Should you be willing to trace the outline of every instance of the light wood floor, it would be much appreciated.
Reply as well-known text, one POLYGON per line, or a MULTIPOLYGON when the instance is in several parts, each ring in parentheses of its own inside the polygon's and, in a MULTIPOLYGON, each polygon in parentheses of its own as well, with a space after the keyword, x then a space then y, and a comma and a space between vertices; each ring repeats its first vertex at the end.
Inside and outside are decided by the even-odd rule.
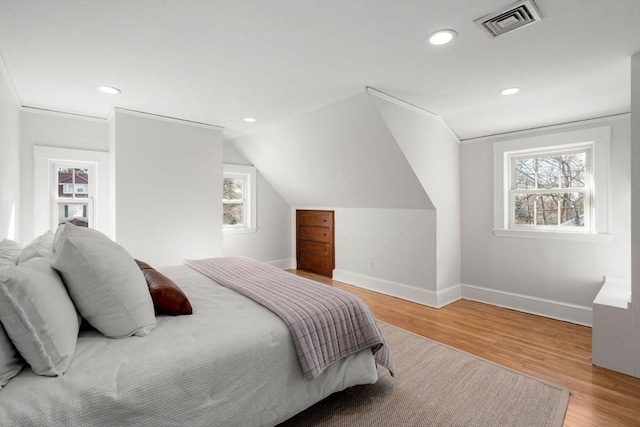
POLYGON ((537 378, 560 385, 571 390, 570 402, 563 426, 592 426, 602 427, 625 426, 640 426, 640 379, 593 366, 591 362, 591 328, 461 299, 439 310, 345 284, 317 275, 300 271, 291 272, 354 293, 369 305, 377 319, 492 361, 537 378))

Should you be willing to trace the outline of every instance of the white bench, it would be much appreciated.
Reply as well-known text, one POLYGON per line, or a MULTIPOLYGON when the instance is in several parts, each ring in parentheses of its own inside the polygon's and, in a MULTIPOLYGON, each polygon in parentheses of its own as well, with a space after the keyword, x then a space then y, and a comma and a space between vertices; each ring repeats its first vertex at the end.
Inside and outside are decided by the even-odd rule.
POLYGON ((633 376, 634 367, 633 360, 633 313, 631 307, 631 280, 625 280, 605 278, 605 282, 594 301, 593 312, 592 351, 592 361, 594 365, 633 376))

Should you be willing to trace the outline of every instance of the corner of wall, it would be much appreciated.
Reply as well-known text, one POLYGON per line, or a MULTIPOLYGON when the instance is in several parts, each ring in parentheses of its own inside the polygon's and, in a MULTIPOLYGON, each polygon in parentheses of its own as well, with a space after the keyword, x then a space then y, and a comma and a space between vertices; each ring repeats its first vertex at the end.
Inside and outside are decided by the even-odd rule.
POLYGON ((109 154, 109 197, 110 201, 109 210, 109 237, 115 241, 117 236, 116 223, 117 225, 116 216, 116 206, 117 202, 116 193, 116 182, 117 178, 116 173, 117 168, 116 161, 116 117, 115 110, 112 110, 107 119, 109 130, 109 146, 108 150, 109 154))
MULTIPOLYGON (((3 57, 0 52, 0 75, 4 79, 4 83, 7 87, 7 91, 10 95, 17 108, 20 109, 22 106, 21 100, 20 100, 15 87, 9 73, 7 68, 3 57)), ((4 90, 1 92, 5 92, 4 90)))
POLYGON ((461 299, 462 299, 462 284, 456 284, 448 287, 444 289, 437 291, 437 308, 441 308, 461 299))
POLYGON ((295 267, 295 260, 291 258, 288 258, 284 259, 268 261, 266 263, 278 268, 283 269, 294 269, 295 267))
POLYGON ((20 139, 20 103, 3 61, 0 55, 0 120, 2 124, 0 130, 0 237, 19 241, 21 237, 21 196, 20 139))
POLYGON ((345 283, 380 293, 413 302, 430 307, 440 309, 462 298, 461 284, 454 285, 437 292, 418 288, 404 284, 348 271, 337 269, 333 271, 333 280, 345 283))
POLYGON ((461 257, 460 190, 460 165, 459 138, 440 116, 402 100, 368 87, 367 91, 394 139, 423 188, 437 213, 437 254, 436 258, 437 270, 437 289, 446 290, 460 282, 461 274, 461 257))
POLYGON ((392 281, 338 269, 333 270, 333 280, 357 286, 366 289, 414 302, 435 308, 439 308, 438 301, 438 294, 433 291, 418 288, 392 281))
POLYGON ((631 273, 632 281, 632 302, 634 322, 634 332, 635 376, 640 378, 640 52, 636 52, 631 59, 631 181, 631 249, 632 269, 631 273))

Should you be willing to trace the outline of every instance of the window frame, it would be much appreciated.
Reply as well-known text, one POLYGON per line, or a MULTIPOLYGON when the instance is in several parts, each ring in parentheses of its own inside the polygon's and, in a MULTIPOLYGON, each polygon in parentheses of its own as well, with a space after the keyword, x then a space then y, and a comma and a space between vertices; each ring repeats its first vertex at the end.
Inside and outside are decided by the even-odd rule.
MULTIPOLYGON (((585 241, 607 243, 611 241, 609 186, 609 159, 611 129, 609 125, 568 131, 547 132, 532 136, 500 140, 493 143, 494 159, 494 224, 493 235, 500 237, 509 237, 585 241), (585 162, 590 170, 585 177, 585 186, 590 189, 589 205, 585 204, 585 227, 574 227, 515 225, 513 204, 514 161, 520 158, 528 158, 563 152, 574 152, 578 150, 588 152, 585 162)), ((557 192, 558 189, 534 190, 546 193, 557 192)), ((559 191, 570 190, 561 187, 559 191)), ((532 191, 519 191, 520 194, 532 191)))
POLYGON ((93 198, 52 198, 52 230, 55 230, 60 224, 59 211, 60 205, 87 205, 87 216, 88 228, 95 228, 95 224, 93 204, 93 198))
POLYGON ((547 231, 573 233, 594 233, 594 227, 592 219, 595 215, 592 211, 593 187, 593 143, 587 143, 568 146, 564 149, 554 149, 550 150, 545 148, 539 149, 514 151, 505 153, 508 158, 504 161, 509 161, 509 194, 506 200, 509 218, 509 230, 547 231), (557 225, 540 225, 516 224, 515 220, 514 197, 519 194, 548 194, 551 193, 585 193, 584 206, 584 227, 561 227, 557 225), (585 153, 585 185, 581 187, 564 187, 525 189, 515 189, 515 171, 517 160, 524 159, 546 157, 551 157, 561 155, 573 154, 576 153, 585 153))
POLYGON ((244 220, 244 224, 237 224, 229 225, 222 223, 223 234, 249 233, 253 233, 257 231, 257 187, 256 183, 257 179, 257 172, 255 168, 251 166, 223 164, 223 180, 226 178, 239 178, 243 179, 243 200, 232 199, 228 200, 222 199, 222 206, 226 203, 237 203, 242 202, 244 209, 243 216, 244 220))
MULTIPOLYGON (((33 233, 37 236, 49 230, 55 231, 57 224, 53 217, 57 215, 53 201, 55 194, 57 198, 57 188, 52 189, 57 183, 58 178, 54 179, 54 164, 75 165, 82 168, 93 168, 94 172, 93 180, 90 178, 88 190, 93 199, 91 208, 93 219, 93 227, 112 238, 115 238, 115 217, 112 212, 111 196, 110 163, 110 156, 109 152, 42 146, 35 145, 33 149, 34 157, 34 184, 33 203, 34 213, 33 222, 34 226, 33 233)), ((87 197, 73 199, 68 197, 64 199, 68 202, 75 200, 85 202, 87 197)))
POLYGON ((93 208, 96 188, 95 184, 96 178, 96 164, 92 162, 64 161, 57 160, 50 160, 51 181, 51 198, 52 202, 51 213, 51 230, 55 230, 58 226, 60 221, 59 214, 60 205, 67 205, 80 204, 87 205, 87 216, 88 228, 95 228, 96 223, 93 208), (64 190, 65 194, 71 194, 71 197, 58 197, 58 168, 86 169, 89 183, 87 184, 77 184, 74 179, 72 183, 64 183, 65 188, 72 185, 72 192, 68 193, 64 190), (85 197, 77 197, 77 189, 78 185, 88 189, 89 192, 81 193, 89 196, 85 197))

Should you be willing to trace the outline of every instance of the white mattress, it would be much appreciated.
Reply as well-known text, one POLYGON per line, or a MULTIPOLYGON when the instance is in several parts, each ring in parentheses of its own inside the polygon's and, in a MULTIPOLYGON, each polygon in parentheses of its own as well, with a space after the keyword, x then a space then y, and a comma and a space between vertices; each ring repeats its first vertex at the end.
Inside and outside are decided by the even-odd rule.
POLYGON ((178 283, 190 300, 195 314, 188 316, 160 316, 155 329, 149 336, 110 340, 93 330, 82 331, 70 368, 64 376, 55 378, 37 376, 27 367, 0 391, 0 426, 173 426, 274 426, 332 393, 357 384, 374 383, 378 378, 371 350, 364 350, 335 364, 313 381, 308 381, 302 374, 290 334, 280 319, 265 308, 184 266, 163 268, 164 273, 178 283))

